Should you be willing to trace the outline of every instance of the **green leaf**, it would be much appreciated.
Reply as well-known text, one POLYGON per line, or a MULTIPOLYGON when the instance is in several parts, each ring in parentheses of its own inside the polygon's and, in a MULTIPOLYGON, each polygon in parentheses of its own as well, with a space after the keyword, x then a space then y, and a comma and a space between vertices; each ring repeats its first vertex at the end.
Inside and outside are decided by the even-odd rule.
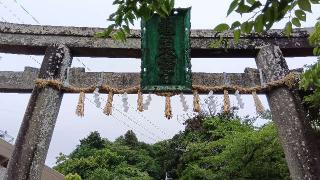
POLYGON ((285 35, 290 36, 290 35, 292 31, 292 23, 291 22, 287 22, 285 27, 284 30, 285 35))
POLYGON ((313 4, 320 4, 320 0, 311 0, 309 1, 313 4))
POLYGON ((262 4, 258 1, 254 3, 248 10, 248 12, 251 12, 256 9, 262 6, 262 4))
POLYGON ((170 0, 170 10, 172 10, 174 8, 175 0, 170 0))
POLYGON ((313 49, 313 53, 315 56, 319 56, 320 54, 320 47, 316 47, 313 49))
POLYGON ((242 30, 238 29, 233 32, 234 38, 234 42, 236 45, 239 41, 241 35, 241 31, 242 30))
POLYGON ((302 21, 306 21, 306 13, 304 11, 300 10, 296 10, 295 13, 296 17, 300 20, 302 21))
POLYGON ((214 31, 219 32, 222 32, 230 29, 230 26, 227 24, 223 23, 218 25, 214 28, 213 32, 214 31))
POLYGON ((248 21, 250 22, 244 22, 241 26, 241 31, 246 34, 252 33, 251 32, 253 28, 254 24, 254 22, 252 21, 248 21))
POLYGON ((166 4, 165 3, 161 5, 160 6, 161 9, 168 17, 169 13, 169 12, 167 8, 166 9, 166 4))
POLYGON ((299 19, 297 18, 293 18, 291 22, 293 22, 291 23, 297 27, 301 27, 301 24, 299 19))
POLYGON ((125 25, 123 25, 122 28, 124 29, 125 33, 130 34, 130 30, 129 26, 125 25))
POLYGON ((263 15, 258 15, 255 20, 254 26, 255 32, 260 33, 262 32, 264 27, 263 20, 263 15))
POLYGON ((305 11, 312 13, 310 1, 308 0, 298 0, 298 4, 299 8, 305 11))
POLYGON ((255 0, 247 0, 247 2, 251 5, 252 5, 257 1, 255 0))
POLYGON ((228 16, 235 10, 238 5, 239 0, 234 0, 230 5, 228 11, 227 12, 227 16, 228 16))
POLYGON ((239 5, 236 11, 237 12, 241 14, 244 13, 248 13, 250 8, 250 6, 242 4, 239 4, 239 5))
POLYGON ((241 23, 239 21, 235 21, 231 26, 231 28, 229 29, 233 30, 241 26, 241 23))

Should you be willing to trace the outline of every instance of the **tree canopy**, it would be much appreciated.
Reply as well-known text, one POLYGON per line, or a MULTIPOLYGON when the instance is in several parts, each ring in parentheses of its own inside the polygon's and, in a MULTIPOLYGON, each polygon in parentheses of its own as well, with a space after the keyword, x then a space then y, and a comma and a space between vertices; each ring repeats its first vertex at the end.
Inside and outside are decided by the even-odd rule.
POLYGON ((161 141, 151 145, 139 141, 133 131, 128 131, 125 135, 118 138, 113 142, 101 138, 98 132, 93 132, 88 136, 80 141, 80 143, 72 153, 68 155, 61 154, 57 159, 57 165, 55 169, 64 174, 71 180, 79 178, 88 179, 164 179, 167 173, 169 178, 178 179, 289 179, 289 172, 285 160, 284 154, 279 141, 275 127, 271 122, 259 128, 253 126, 251 120, 240 118, 234 114, 218 114, 212 117, 208 117, 200 115, 186 121, 186 129, 173 137, 172 139, 161 141))

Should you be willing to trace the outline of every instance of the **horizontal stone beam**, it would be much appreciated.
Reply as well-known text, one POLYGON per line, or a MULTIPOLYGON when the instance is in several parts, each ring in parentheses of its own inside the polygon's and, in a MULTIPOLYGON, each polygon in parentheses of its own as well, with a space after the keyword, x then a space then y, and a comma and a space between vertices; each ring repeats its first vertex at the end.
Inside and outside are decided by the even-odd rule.
MULTIPOLYGON (((132 34, 125 43, 115 41, 110 38, 103 39, 94 37, 95 33, 103 31, 103 28, 75 27, 47 26, 30 25, 16 24, 0 22, 0 52, 7 53, 37 55, 43 55, 47 47, 53 43, 64 44, 70 48, 74 56, 85 57, 100 57, 123 58, 141 58, 141 43, 139 30, 132 30, 132 34)), ((295 29, 293 33, 290 37, 286 37, 281 30, 271 30, 261 35, 255 34, 241 36, 239 43, 234 46, 232 38, 232 32, 229 32, 225 35, 228 42, 228 46, 219 48, 211 48, 210 45, 213 41, 218 39, 215 32, 211 30, 191 30, 191 58, 228 58, 233 57, 238 58, 251 57, 255 58, 259 49, 264 46, 272 44, 280 47, 285 57, 312 56, 312 48, 308 42, 308 38, 311 28, 303 28, 301 29, 295 29)))
MULTIPOLYGON (((115 88, 119 88, 119 89, 137 86, 139 86, 140 82, 140 73, 119 73, 97 72, 85 72, 85 68, 71 68, 69 72, 69 83, 74 86, 79 87, 89 87, 98 83, 101 77, 104 81, 103 83, 115 88)), ((39 71, 37 68, 26 67, 24 71, 22 72, 4 71, 0 71, 0 92, 5 93, 31 93, 34 86, 37 75, 39 71)), ((259 75, 256 69, 247 68, 244 73, 226 73, 227 81, 231 85, 237 85, 243 87, 252 87, 260 85, 260 80, 259 75)), ((193 73, 193 85, 212 86, 220 86, 224 85, 224 77, 223 73, 193 73)), ((222 91, 217 93, 223 93, 222 91)), ((265 93, 263 92, 257 92, 260 93, 265 93)))

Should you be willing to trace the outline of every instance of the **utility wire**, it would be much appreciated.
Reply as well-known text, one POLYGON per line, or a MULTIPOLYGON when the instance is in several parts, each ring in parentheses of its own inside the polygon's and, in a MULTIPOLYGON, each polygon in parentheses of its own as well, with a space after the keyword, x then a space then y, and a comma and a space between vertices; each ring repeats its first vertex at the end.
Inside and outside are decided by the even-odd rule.
POLYGON ((128 103, 129 108, 130 108, 136 112, 138 113, 136 114, 138 114, 145 120, 159 131, 164 135, 167 136, 167 135, 162 129, 147 118, 140 112, 129 104, 128 103))
MULTIPOLYGON (((33 21, 40 25, 41 24, 39 20, 34 16, 20 3, 16 0, 13 1, 28 15, 33 19, 33 21)), ((118 109, 116 108, 114 109, 117 111, 139 126, 141 127, 149 133, 153 135, 153 136, 157 136, 158 135, 156 135, 143 126, 139 125, 140 124, 136 122, 138 121, 134 121, 133 118, 132 118, 126 114, 125 114, 118 109)), ((138 112, 139 115, 150 124, 153 126, 163 134, 166 135, 166 133, 158 126, 153 123, 140 113, 138 112)), ((14 12, 3 3, 0 0, 0 4, 12 14, 20 23, 24 23, 14 12)), ((77 57, 76 56, 76 60, 80 63, 85 67, 87 71, 91 71, 91 69, 87 66, 77 57)), ((28 56, 38 64, 41 65, 41 63, 33 57, 32 56, 28 56)), ((0 17, 6 22, 7 22, 4 18, 0 17)), ((163 138, 159 138, 159 135, 158 138, 161 139, 163 138)))
MULTIPOLYGON (((15 0, 13 1, 28 14, 33 20, 35 22, 40 25, 41 25, 40 21, 34 16, 21 4, 15 0)), ((23 21, 9 8, 0 0, 0 4, 12 14, 18 21, 19 22, 25 24, 24 21, 23 21)), ((74 58, 85 67, 87 71, 91 71, 91 69, 84 64, 78 57, 74 58)), ((31 56, 33 60, 37 62, 40 66, 42 64, 40 63, 36 60, 36 59, 31 56)), ((4 20, 3 17, 2 19, 4 20)), ((5 22, 7 22, 6 20, 5 22)))
MULTIPOLYGON (((159 139, 163 139, 163 138, 155 134, 148 129, 142 125, 137 121, 130 117, 129 114, 124 113, 120 110, 114 106, 113 107, 114 111, 115 110, 123 116, 125 117, 135 124, 140 127, 153 136, 155 136, 159 139)), ((101 98, 100 99, 106 103, 107 101, 105 99, 101 98)))
MULTIPOLYGON (((121 120, 115 116, 111 114, 112 117, 126 126, 130 129, 132 129, 144 137, 149 139, 153 141, 157 141, 157 140, 149 136, 148 136, 139 130, 135 128, 132 127, 125 122, 126 121, 121 120)), ((86 97, 87 100, 96 107, 93 101, 90 99, 86 97)), ((103 108, 101 107, 99 108, 97 108, 103 110, 103 108)))
MULTIPOLYGON (((6 9, 15 17, 17 21, 24 24, 24 21, 23 21, 10 9, 2 2, 0 0, 0 4, 6 9)), ((41 65, 41 63, 36 59, 32 56, 30 55, 28 55, 30 59, 31 59, 38 64, 41 65)), ((2 17, 1 18, 4 22, 8 22, 7 20, 2 17)))
POLYGON ((10 13, 14 16, 17 21, 18 19, 18 22, 23 23, 23 22, 11 9, 0 0, 0 4, 8 11, 10 12, 8 13, 10 13))
POLYGON ((26 8, 20 3, 16 1, 18 0, 14 0, 15 3, 26 13, 38 24, 40 24, 40 23, 26 8))
POLYGON ((8 22, 2 17, 0 17, 3 22, 8 22))

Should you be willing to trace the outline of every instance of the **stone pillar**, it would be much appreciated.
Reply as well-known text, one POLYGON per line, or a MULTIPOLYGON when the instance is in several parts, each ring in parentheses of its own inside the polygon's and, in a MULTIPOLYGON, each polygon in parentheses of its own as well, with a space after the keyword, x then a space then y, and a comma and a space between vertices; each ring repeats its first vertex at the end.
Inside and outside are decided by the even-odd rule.
MULTIPOLYGON (((290 90, 286 87, 279 87, 268 92, 267 97, 272 114, 273 120, 277 127, 279 136, 284 150, 286 159, 290 172, 291 178, 295 180, 300 179, 320 179, 320 161, 319 144, 316 143, 315 134, 310 124, 305 110, 302 103, 302 99, 300 98, 297 90, 290 90)), ((268 82, 281 79, 290 72, 286 62, 279 47, 275 46, 266 46, 261 49, 256 59, 257 68, 262 69, 265 81, 268 82)))
MULTIPOLYGON (((7 173, 4 180, 40 180, 44 164, 53 132, 60 107, 63 96, 62 92, 56 89, 49 87, 42 88, 34 87, 20 128, 18 136, 16 140, 15 147, 8 165, 7 173)), ((42 65, 41 66, 38 78, 45 79, 56 79, 62 81, 66 78, 67 73, 67 68, 71 65, 72 59, 69 49, 63 45, 53 45, 47 48, 42 65)))

